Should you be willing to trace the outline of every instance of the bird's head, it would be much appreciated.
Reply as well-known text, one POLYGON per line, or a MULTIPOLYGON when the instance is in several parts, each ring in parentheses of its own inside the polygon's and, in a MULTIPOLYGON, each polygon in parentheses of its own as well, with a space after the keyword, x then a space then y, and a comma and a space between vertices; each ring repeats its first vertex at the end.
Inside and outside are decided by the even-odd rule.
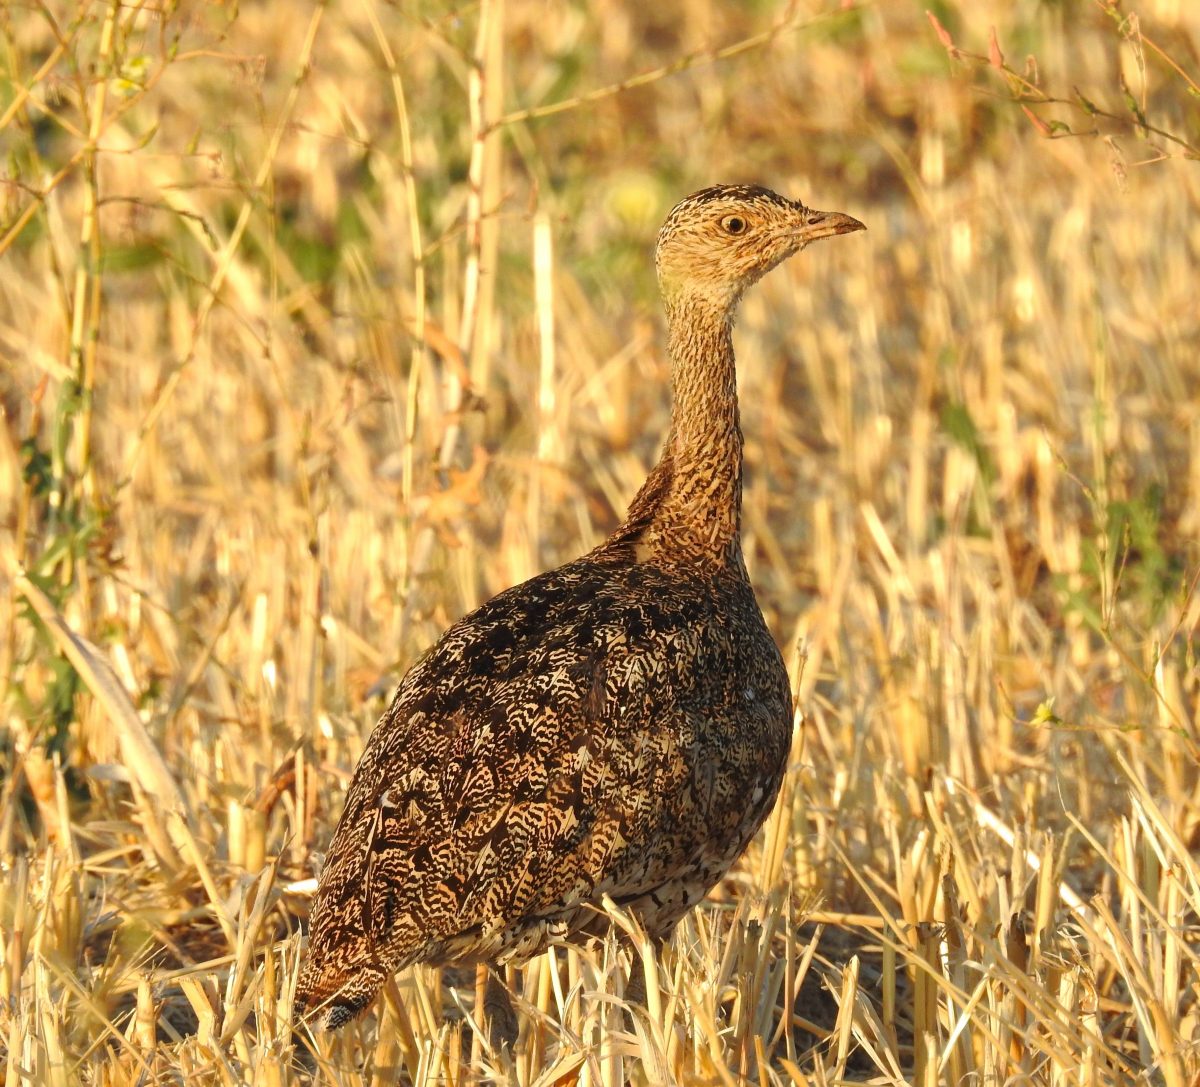
POLYGON ((698 191, 679 202, 668 215, 658 235, 656 262, 660 286, 669 307, 690 302, 726 311, 737 303, 744 290, 781 262, 817 239, 864 229, 864 224, 843 213, 817 211, 760 186, 717 185, 698 191))

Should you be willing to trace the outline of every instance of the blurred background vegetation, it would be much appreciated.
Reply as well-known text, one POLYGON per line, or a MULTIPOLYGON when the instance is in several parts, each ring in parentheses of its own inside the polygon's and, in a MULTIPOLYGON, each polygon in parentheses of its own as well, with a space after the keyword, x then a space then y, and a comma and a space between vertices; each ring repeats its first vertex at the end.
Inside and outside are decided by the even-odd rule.
POLYGON ((418 970, 377 1015, 334 1039, 294 1039, 288 1006, 310 878, 365 735, 397 678, 448 622, 501 588, 588 549, 616 524, 657 452, 670 401, 651 251, 658 223, 677 198, 714 181, 754 181, 864 220, 867 234, 809 251, 747 298, 737 332, 747 450, 746 551, 762 606, 790 664, 802 715, 785 799, 748 861, 677 939, 655 1028, 629 1036, 601 1002, 564 997, 612 985, 610 951, 541 960, 509 981, 529 1002, 516 1075, 522 1082, 615 1081, 632 1072, 657 1082, 1002 1082, 1187 1084, 1200 1072, 1197 993, 1200 490, 1200 10, 1179 0, 959 4, 669 3, 161 3, 12 0, 0 10, 0 701, 6 774, 0 789, 0 1044, 6 1083, 139 1082, 202 1071, 216 1082, 458 1080, 490 1061, 437 977, 418 970))

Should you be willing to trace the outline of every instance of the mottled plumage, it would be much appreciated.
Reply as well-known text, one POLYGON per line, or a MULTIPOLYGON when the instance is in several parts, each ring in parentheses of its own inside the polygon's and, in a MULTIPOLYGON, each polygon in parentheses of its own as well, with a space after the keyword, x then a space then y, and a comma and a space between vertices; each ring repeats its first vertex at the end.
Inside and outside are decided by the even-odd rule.
POLYGON ((662 455, 616 532, 588 555, 501 593, 453 625, 405 677, 365 748, 322 871, 296 1006, 333 1028, 363 1010, 390 975, 409 964, 521 960, 556 942, 604 930, 603 895, 635 912, 649 933, 663 938, 726 872, 764 820, 780 787, 791 731, 790 695, 783 661, 760 613, 742 558, 739 536, 742 456, 731 333, 733 312, 745 288, 811 240, 863 228, 848 216, 816 212, 760 187, 716 186, 691 195, 672 210, 658 236, 657 266, 667 312, 674 398, 672 423, 662 455))

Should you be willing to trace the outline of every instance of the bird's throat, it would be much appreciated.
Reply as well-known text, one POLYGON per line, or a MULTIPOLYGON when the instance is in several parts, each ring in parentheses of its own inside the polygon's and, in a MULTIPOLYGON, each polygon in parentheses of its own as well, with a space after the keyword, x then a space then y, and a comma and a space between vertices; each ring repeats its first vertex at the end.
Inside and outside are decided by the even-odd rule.
POLYGON ((731 321, 727 314, 669 307, 668 349, 671 362, 673 395, 672 421, 661 458, 631 509, 631 520, 640 512, 639 556, 681 553, 690 559, 722 564, 735 561, 740 554, 740 518, 743 440, 740 427, 731 321))

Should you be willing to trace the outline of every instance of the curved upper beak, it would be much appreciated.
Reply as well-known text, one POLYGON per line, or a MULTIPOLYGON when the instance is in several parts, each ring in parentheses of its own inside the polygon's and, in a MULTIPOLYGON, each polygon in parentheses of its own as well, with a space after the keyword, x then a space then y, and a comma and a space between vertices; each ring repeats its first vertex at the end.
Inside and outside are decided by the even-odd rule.
POLYGON ((824 212, 806 208, 804 224, 795 233, 804 244, 823 238, 867 229, 863 223, 846 214, 835 212, 824 212))

